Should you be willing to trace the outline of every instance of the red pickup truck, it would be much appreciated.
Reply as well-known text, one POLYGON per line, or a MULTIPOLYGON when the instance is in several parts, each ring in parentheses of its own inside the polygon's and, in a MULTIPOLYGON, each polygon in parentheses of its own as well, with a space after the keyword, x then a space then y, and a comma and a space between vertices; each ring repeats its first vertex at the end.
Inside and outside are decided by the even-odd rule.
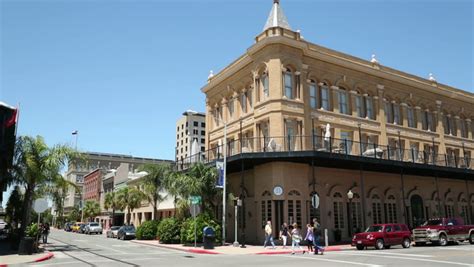
POLYGON ((438 244, 444 246, 448 244, 448 242, 460 242, 468 240, 472 244, 474 244, 474 225, 464 225, 463 220, 459 218, 438 218, 434 219, 430 219, 421 226, 414 229, 413 230, 412 240, 414 241, 416 245, 423 245, 428 242, 438 244))

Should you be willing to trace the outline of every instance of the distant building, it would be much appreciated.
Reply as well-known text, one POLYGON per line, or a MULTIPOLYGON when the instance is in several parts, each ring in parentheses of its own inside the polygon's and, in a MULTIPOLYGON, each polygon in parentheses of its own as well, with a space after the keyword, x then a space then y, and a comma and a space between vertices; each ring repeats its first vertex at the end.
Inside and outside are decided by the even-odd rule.
POLYGON ((84 201, 94 201, 99 202, 101 197, 101 192, 103 192, 102 183, 103 178, 106 172, 102 169, 97 169, 93 171, 84 176, 83 186, 84 190, 84 201))
POLYGON ((124 173, 132 172, 140 166, 149 163, 173 163, 169 160, 135 157, 128 155, 126 155, 105 153, 85 152, 80 154, 84 157, 84 161, 70 161, 66 175, 66 179, 74 183, 79 187, 80 191, 77 191, 71 188, 64 202, 65 211, 67 212, 73 207, 79 204, 82 198, 81 194, 84 181, 84 176, 95 170, 100 168, 106 173, 111 170, 117 170, 122 163, 127 163, 128 170, 124 173))
POLYGON ((204 156, 206 141, 205 137, 206 135, 205 129, 207 127, 205 122, 206 118, 204 113, 189 110, 184 112, 182 117, 177 121, 176 126, 176 160, 179 160, 187 158, 194 154, 202 152, 201 158, 204 156), (194 148, 198 151, 192 151, 194 145, 192 145, 194 140, 196 140, 197 144, 198 145, 194 148))

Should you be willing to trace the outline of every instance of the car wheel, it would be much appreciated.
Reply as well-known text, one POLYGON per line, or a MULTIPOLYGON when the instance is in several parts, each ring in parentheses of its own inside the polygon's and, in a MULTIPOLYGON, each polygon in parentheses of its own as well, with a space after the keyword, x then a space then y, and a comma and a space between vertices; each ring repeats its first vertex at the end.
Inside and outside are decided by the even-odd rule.
POLYGON ((100 232, 100 235, 104 234, 102 233, 104 232, 100 232))
POLYGON ((363 250, 365 247, 362 245, 356 245, 356 248, 359 250, 363 250))
POLYGON ((446 235, 442 234, 440 236, 439 243, 441 246, 445 246, 449 243, 448 242, 446 235))
POLYGON ((424 242, 415 242, 415 245, 418 246, 423 246, 427 244, 424 242))
POLYGON ((402 246, 404 248, 409 248, 411 244, 410 240, 409 238, 405 238, 403 241, 402 246))
POLYGON ((375 248, 378 250, 380 250, 384 248, 384 243, 383 239, 378 239, 377 241, 376 239, 375 248))
POLYGON ((472 232, 471 233, 469 237, 469 240, 470 244, 474 244, 474 231, 472 232))

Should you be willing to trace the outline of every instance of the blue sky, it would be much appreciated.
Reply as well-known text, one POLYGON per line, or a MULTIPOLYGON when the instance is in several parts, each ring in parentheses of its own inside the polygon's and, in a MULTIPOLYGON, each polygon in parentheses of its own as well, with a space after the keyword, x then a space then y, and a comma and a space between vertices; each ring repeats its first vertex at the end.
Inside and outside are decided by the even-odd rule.
MULTIPOLYGON (((49 144, 62 143, 73 143, 72 130, 79 130, 78 148, 82 150, 127 154, 137 156, 173 159, 175 142, 175 122, 186 109, 205 111, 205 98, 200 89, 205 83, 210 69, 218 71, 242 54, 253 44, 255 36, 260 33, 272 6, 272 0, 211 1, 155 0, 140 1, 48 0, 23 1, 0 0, 1 40, 0 100, 13 105, 21 104, 19 135, 43 135, 49 144)), ((293 30, 300 29, 305 40, 365 59, 375 52, 381 64, 424 77, 432 71, 439 82, 473 92, 473 1, 448 0, 444 1, 359 1, 281 0, 281 4, 293 30)))

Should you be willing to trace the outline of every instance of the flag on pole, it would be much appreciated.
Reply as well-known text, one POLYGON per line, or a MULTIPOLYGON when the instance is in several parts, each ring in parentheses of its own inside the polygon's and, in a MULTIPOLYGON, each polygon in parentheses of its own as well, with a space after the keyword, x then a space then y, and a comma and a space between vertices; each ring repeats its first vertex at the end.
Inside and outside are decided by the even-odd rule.
POLYGON ((78 130, 76 130, 72 132, 72 135, 77 135, 78 134, 78 130))
POLYGON ((216 187, 219 188, 223 188, 224 184, 224 165, 223 161, 216 161, 216 167, 218 171, 218 177, 216 187))

